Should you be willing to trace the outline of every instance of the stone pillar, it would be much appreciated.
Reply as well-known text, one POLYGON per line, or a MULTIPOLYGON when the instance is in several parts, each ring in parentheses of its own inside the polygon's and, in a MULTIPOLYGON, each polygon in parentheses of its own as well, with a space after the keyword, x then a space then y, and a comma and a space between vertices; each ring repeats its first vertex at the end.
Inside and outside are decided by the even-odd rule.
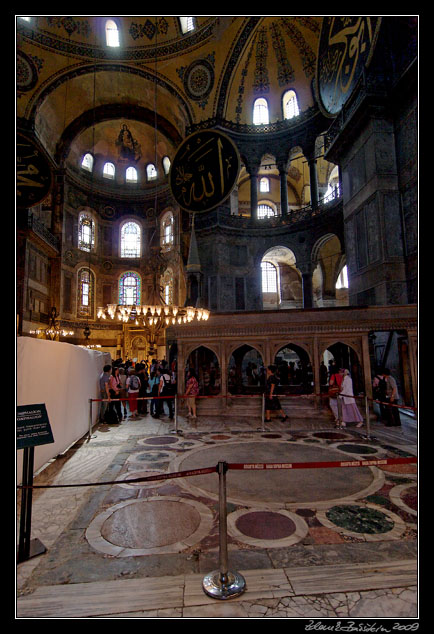
POLYGON ((254 166, 249 169, 250 181, 250 186, 251 208, 251 223, 256 223, 258 216, 258 185, 257 178, 259 170, 259 166, 254 166))
POLYGON ((310 187, 311 205, 312 209, 317 209, 319 202, 318 184, 317 173, 317 165, 314 151, 307 158, 309 168, 310 182, 310 187))
POLYGON ((312 269, 312 265, 307 265, 309 266, 302 271, 302 280, 303 302, 303 308, 313 308, 313 290, 312 275, 313 271, 312 269))
POLYGON ((283 218, 287 217, 288 213, 288 201, 287 178, 287 168, 286 164, 278 163, 278 168, 280 176, 280 188, 281 210, 281 214, 283 218))

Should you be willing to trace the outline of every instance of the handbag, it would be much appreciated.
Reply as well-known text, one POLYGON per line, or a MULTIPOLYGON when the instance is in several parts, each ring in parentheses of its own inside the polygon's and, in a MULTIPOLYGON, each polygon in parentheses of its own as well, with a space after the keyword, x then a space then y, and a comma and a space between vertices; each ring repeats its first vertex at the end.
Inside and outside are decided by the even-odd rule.
POLYGON ((334 398, 335 397, 339 394, 339 387, 336 385, 330 385, 328 389, 328 394, 329 396, 334 398))

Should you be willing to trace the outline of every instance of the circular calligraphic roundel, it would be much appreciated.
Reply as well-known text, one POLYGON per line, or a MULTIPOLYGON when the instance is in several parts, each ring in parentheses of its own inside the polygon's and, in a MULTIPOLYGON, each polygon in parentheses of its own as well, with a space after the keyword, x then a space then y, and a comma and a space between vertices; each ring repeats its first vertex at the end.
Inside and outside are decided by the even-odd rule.
POLYGON ((320 107, 326 116, 336 116, 341 110, 363 72, 363 68, 369 66, 375 47, 381 22, 381 17, 334 16, 332 17, 324 17, 320 38, 318 53, 316 79, 316 89, 320 107))
POLYGON ((49 162, 44 155, 35 142, 21 134, 17 132, 16 139, 16 184, 17 206, 23 208, 29 208, 41 202, 47 195, 51 189, 52 181, 52 174, 49 162))
POLYGON ((169 180, 172 193, 177 203, 185 210, 191 212, 202 212, 209 211, 223 202, 230 194, 237 181, 240 167, 240 161, 238 151, 232 140, 227 136, 219 131, 212 129, 195 132, 185 139, 178 149, 171 166, 169 180))

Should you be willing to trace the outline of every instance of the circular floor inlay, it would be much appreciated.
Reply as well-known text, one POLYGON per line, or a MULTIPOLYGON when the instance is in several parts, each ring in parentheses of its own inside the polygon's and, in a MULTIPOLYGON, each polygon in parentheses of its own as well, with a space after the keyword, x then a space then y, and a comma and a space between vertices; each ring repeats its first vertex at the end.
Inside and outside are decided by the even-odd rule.
POLYGON ((235 524, 238 530, 247 536, 259 539, 281 539, 292 535, 296 529, 294 522, 289 518, 281 514, 267 511, 255 512, 247 513, 238 518, 235 524))
POLYGON ((113 556, 137 556, 149 554, 177 553, 196 544, 208 535, 213 525, 213 515, 211 510, 203 504, 195 500, 169 496, 150 498, 124 501, 108 509, 96 517, 86 531, 86 537, 90 544, 97 550, 113 556))
POLYGON ((138 442, 141 444, 148 445, 156 446, 173 444, 179 442, 178 438, 172 436, 168 437, 162 436, 160 437, 152 437, 144 439, 138 442))
POLYGON ((385 514, 374 509, 353 505, 347 505, 345 506, 336 506, 326 512, 327 518, 333 523, 340 527, 345 528, 353 532, 375 534, 388 532, 393 528, 394 524, 385 514))
POLYGON ((346 438, 348 438, 348 435, 343 433, 335 432, 317 432, 319 433, 315 433, 312 435, 318 438, 321 438, 333 440, 338 440, 346 438))
MULTIPOLYGON (((329 506, 334 503, 357 499, 373 493, 379 489, 384 481, 384 475, 374 467, 360 467, 356 469, 333 468, 257 469, 229 469, 226 476, 227 488, 227 499, 233 503, 247 505, 256 504, 263 508, 306 508, 329 506)), ((259 441, 234 441, 205 446, 175 457, 169 468, 170 471, 181 471, 212 467, 223 461, 229 464, 270 464, 342 461, 342 453, 328 446, 318 445, 307 445, 302 441, 298 443, 261 440, 259 441)), ((218 500, 218 478, 214 473, 179 479, 180 484, 195 495, 207 495, 218 500)))
POLYGON ((350 453, 354 453, 362 455, 363 454, 373 454, 379 452, 376 448, 364 445, 343 444, 336 447, 340 450, 350 453))

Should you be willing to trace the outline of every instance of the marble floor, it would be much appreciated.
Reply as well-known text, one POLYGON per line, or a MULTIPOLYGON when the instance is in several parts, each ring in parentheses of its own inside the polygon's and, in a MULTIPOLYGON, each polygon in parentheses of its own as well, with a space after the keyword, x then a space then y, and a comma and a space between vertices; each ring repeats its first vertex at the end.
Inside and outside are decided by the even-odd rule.
MULTIPOLYGON (((294 618, 301 619, 371 618, 414 619, 418 617, 418 522, 418 464, 403 464, 349 468, 253 471, 229 470, 226 474, 228 569, 244 576, 246 589, 239 597, 223 600, 210 597, 203 591, 204 576, 219 568, 219 474, 201 472, 220 463, 290 463, 406 457, 417 456, 417 423, 402 415, 402 427, 390 428, 371 421, 371 433, 350 426, 338 431, 322 416, 284 422, 275 419, 263 429, 257 419, 202 417, 194 424, 181 415, 176 430, 172 421, 145 416, 137 420, 125 420, 119 425, 100 425, 36 475, 34 485, 89 484, 79 487, 34 489, 31 534, 45 545, 46 552, 17 565, 16 618, 294 618), (195 471, 195 475, 175 475, 195 471)), ((17 494, 17 531, 19 526, 20 493, 17 494)))

